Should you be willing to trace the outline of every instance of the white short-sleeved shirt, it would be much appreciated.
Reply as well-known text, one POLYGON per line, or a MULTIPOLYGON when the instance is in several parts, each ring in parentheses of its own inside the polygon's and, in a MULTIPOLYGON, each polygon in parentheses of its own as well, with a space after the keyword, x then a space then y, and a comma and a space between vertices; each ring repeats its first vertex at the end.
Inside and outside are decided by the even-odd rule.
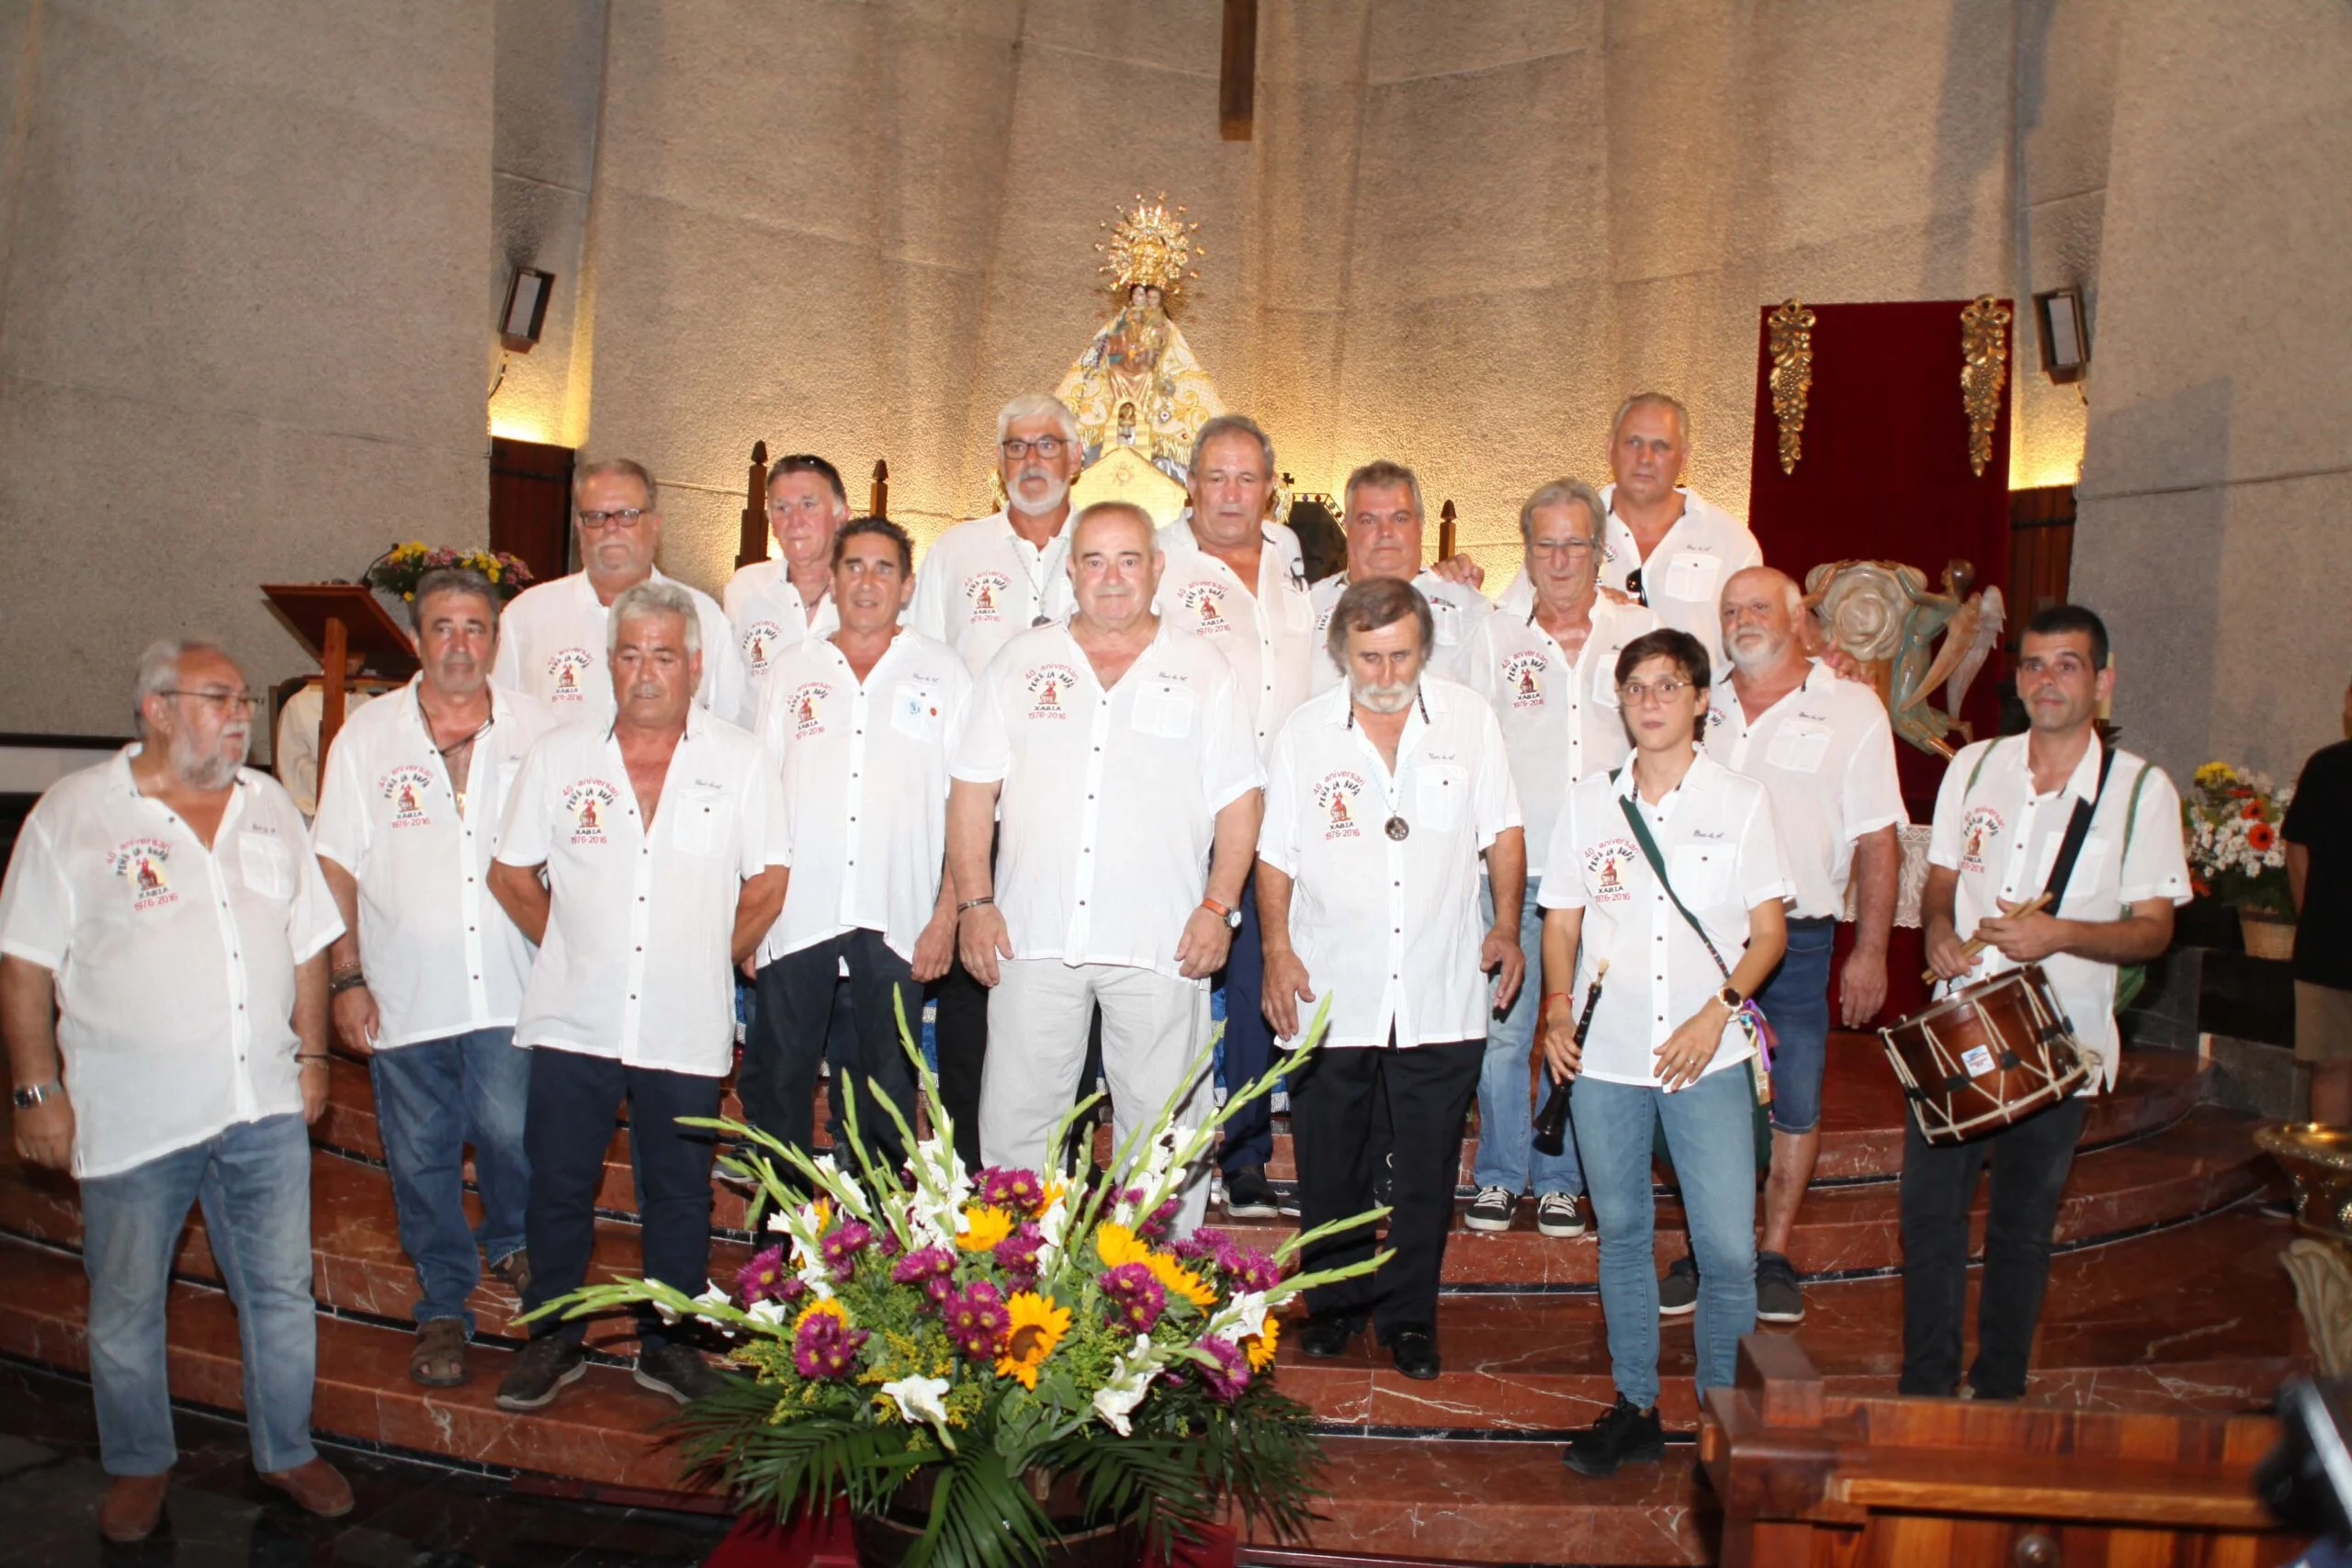
MULTIPOLYGON (((1701 752, 1679 785, 1654 807, 1639 799, 1630 761, 1612 780, 1606 773, 1588 775, 1573 786, 1555 829, 1539 902, 1545 908, 1584 908, 1574 994, 1578 1007, 1600 960, 1611 967, 1584 1050, 1583 1073, 1604 1082, 1657 1085, 1657 1047, 1723 988, 1726 974, 1659 885, 1619 803, 1631 798, 1642 813, 1681 902, 1702 921, 1724 966, 1736 968, 1747 940, 1749 911, 1761 903, 1788 897, 1769 800, 1762 785, 1715 762, 1701 752)), ((1704 1074, 1724 1070, 1752 1057, 1755 1045, 1744 1027, 1732 1021, 1704 1074)))
MULTIPOLYGON (((1423 570, 1411 581, 1430 604, 1435 646, 1426 669, 1439 676, 1458 682, 1464 680, 1467 643, 1477 626, 1492 612, 1492 606, 1479 591, 1423 570)), ((1327 639, 1330 618, 1350 582, 1344 571, 1314 584, 1311 593, 1315 615, 1311 693, 1317 695, 1343 685, 1340 667, 1329 654, 1327 639)))
POLYGON ((1616 689, 1615 665, 1625 645, 1660 624, 1648 609, 1596 598, 1587 641, 1573 660, 1534 618, 1532 596, 1527 608, 1515 615, 1499 608, 1473 632, 1464 658, 1466 682, 1493 707, 1500 724, 1524 818, 1532 878, 1544 874, 1543 860, 1569 785, 1589 772, 1615 767, 1630 750, 1616 689))
POLYGON ((721 604, 733 632, 745 679, 740 716, 727 715, 746 728, 755 728, 771 664, 788 650, 809 640, 825 638, 839 627, 838 607, 829 591, 820 601, 812 618, 783 560, 773 558, 744 566, 732 575, 722 590, 721 604))
POLYGON ((1724 586, 1736 572, 1765 562, 1760 544, 1744 524, 1695 492, 1680 489, 1684 509, 1645 562, 1631 529, 1613 511, 1614 484, 1602 487, 1599 494, 1611 508, 1605 523, 1600 584, 1624 592, 1630 573, 1639 568, 1644 580, 1641 597, 1666 625, 1690 633, 1706 646, 1717 669, 1724 666, 1720 603, 1724 586))
POLYGON ((252 769, 240 769, 210 850, 174 811, 140 794, 130 766, 136 744, 60 781, 41 796, 20 831, 0 895, 0 951, 54 973, 64 1080, 74 1111, 73 1173, 83 1179, 115 1175, 247 1122, 302 1110, 295 1029, 296 970, 344 931, 292 801, 278 783, 252 769))
POLYGON ((1296 535, 1286 527, 1264 526, 1257 584, 1244 586, 1229 566, 1197 544, 1188 522, 1181 519, 1158 531, 1166 563, 1153 607, 1180 629, 1216 644, 1232 664, 1252 714, 1253 735, 1261 759, 1290 712, 1306 696, 1317 649, 1316 614, 1296 535))
MULTIPOLYGON (((599 728, 610 725, 616 711, 607 663, 609 608, 601 603, 585 572, 578 572, 525 591, 506 605, 501 619, 500 643, 492 678, 500 685, 548 703, 560 723, 582 718, 599 728)), ((730 626, 718 604, 698 590, 684 586, 695 604, 702 651, 702 672, 695 703, 731 721, 742 709, 744 674, 730 626)), ((653 581, 673 581, 657 570, 653 581)))
POLYGON ((608 727, 561 725, 534 745, 514 790, 496 857, 503 864, 546 867, 553 902, 539 955, 526 986, 515 1043, 618 1059, 631 1066, 716 1077, 732 1067, 734 1031, 732 934, 741 882, 789 861, 789 840, 774 760, 749 732, 692 707, 670 763, 650 835, 644 826, 619 746, 608 727))
POLYGON ((358 886, 359 955, 380 1015, 379 1049, 514 1024, 534 950, 488 889, 487 875, 510 793, 532 745, 556 723, 544 704, 492 686, 492 724, 475 745, 467 787, 461 801, 418 705, 419 677, 347 723, 330 753, 325 789, 313 831, 312 848, 353 875, 358 886))
POLYGON ((973 678, 951 649, 912 631, 901 629, 861 685, 842 651, 827 638, 807 640, 777 658, 755 733, 781 764, 782 791, 791 834, 792 868, 785 907, 758 952, 763 964, 851 930, 876 930, 893 952, 911 963, 915 942, 931 918, 941 885, 949 764, 968 709, 973 678))
MULTIPOLYGON (((315 816, 318 807, 319 772, 319 740, 323 720, 323 684, 313 679, 288 696, 281 706, 274 736, 272 771, 306 818, 315 816)), ((354 684, 345 688, 345 722, 380 692, 379 687, 354 684)))
POLYGON ((1263 782, 1244 700, 1229 663, 1215 647, 1161 623, 1154 639, 1106 694, 1067 625, 1035 628, 1014 637, 978 681, 952 769, 956 780, 1001 784, 995 896, 1016 958, 1142 967, 1182 979, 1175 952, 1186 922, 1204 894, 1216 813, 1263 782))
POLYGON ((1730 680, 1714 684, 1703 728, 1705 750, 1716 761, 1763 784, 1770 799, 1785 873, 1793 891, 1792 917, 1803 919, 1837 918, 1844 909, 1855 844, 1863 834, 1908 823, 1899 787, 1893 731, 1885 708, 1870 686, 1842 679, 1815 660, 1803 683, 1750 723, 1730 680))
POLYGON ((953 647, 977 678, 1007 642, 1039 621, 1066 621, 1076 604, 1068 573, 1069 532, 1068 520, 1041 550, 1017 535, 1005 511, 951 526, 932 545, 920 566, 906 624, 925 636, 953 647))
MULTIPOLYGON (((2035 795, 2028 757, 2029 736, 1974 743, 1960 751, 1948 766, 1937 800, 1928 862, 1958 873, 1954 931, 1966 941, 1980 920, 2038 896, 2046 886, 2076 799, 2098 801, 2056 916, 2098 922, 2120 919, 2127 905, 2159 897, 2185 906, 2192 895, 2183 845, 2179 797, 2166 774, 2129 752, 2118 749, 2103 796, 2099 794, 2100 744, 2095 739, 2064 785, 2048 795, 2035 795), (2132 816, 2131 802, 2143 768, 2147 773, 2132 816)), ((2117 965, 2061 953, 2040 961, 2082 1046, 2100 1056, 2104 1088, 2113 1088, 2120 1065, 2119 1038, 2113 1014, 2117 965)), ((2018 966, 1988 946, 1967 981, 1973 983, 2018 966)))
POLYGON ((1317 997, 1331 1000, 1327 1046, 1366 1047, 1408 1046, 1484 1038, 1487 1032, 1491 983, 1478 964, 1487 923, 1480 909, 1481 856, 1501 832, 1522 825, 1502 735, 1493 711, 1471 689, 1442 677, 1425 677, 1398 741, 1395 773, 1356 722, 1348 692, 1336 689, 1308 700, 1287 720, 1270 760, 1267 807, 1258 849, 1261 859, 1294 879, 1288 935, 1317 997), (1405 819, 1408 836, 1395 840, 1384 829, 1392 816, 1405 819))

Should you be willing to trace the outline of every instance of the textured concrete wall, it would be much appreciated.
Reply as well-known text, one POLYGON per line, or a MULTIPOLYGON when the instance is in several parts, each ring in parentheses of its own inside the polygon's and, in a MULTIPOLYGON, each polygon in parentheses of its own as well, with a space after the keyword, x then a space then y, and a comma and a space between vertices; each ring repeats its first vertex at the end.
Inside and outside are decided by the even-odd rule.
POLYGON ((236 6, 145 0, 12 0, 0 4, 0 554, 10 562, 0 618, 0 729, 124 733, 136 654, 152 637, 203 634, 221 637, 258 682, 296 672, 307 660, 263 605, 256 583, 355 574, 396 535, 479 540, 486 499, 482 273, 489 251, 492 23, 488 0, 410 8, 258 0, 236 6))

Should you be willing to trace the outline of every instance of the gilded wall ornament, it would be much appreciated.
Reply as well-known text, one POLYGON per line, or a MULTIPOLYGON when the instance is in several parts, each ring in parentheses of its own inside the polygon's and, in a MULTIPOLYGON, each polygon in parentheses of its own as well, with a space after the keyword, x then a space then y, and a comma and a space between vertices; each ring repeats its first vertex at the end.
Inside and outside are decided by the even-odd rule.
POLYGON ((2006 333, 2013 313, 1989 294, 1974 300, 1961 312, 1963 363, 1961 373, 1963 406, 1970 423, 1970 460, 1973 475, 1981 478, 1991 457, 1993 435, 2007 378, 2006 333))
POLYGON ((1815 313, 1791 298, 1769 317, 1769 344, 1772 367, 1768 379, 1778 428, 1779 460, 1784 474, 1792 474, 1802 455, 1802 438, 1812 378, 1813 354, 1810 332, 1817 322, 1815 313))

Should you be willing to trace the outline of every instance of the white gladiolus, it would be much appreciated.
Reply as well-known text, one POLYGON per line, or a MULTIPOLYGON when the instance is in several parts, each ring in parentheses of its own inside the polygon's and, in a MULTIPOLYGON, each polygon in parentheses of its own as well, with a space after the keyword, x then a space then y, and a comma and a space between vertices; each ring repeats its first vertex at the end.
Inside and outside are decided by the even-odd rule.
POLYGON ((791 1320, 791 1314, 783 1303, 771 1300, 763 1300, 752 1303, 747 1310, 747 1315, 763 1325, 781 1328, 791 1320))
POLYGON ((926 1421, 945 1438, 947 1416, 943 1398, 951 1385, 948 1379, 910 1375, 906 1378, 882 1384, 880 1391, 895 1402, 902 1421, 910 1425, 926 1421))
POLYGON ((1129 1416, 1143 1399, 1160 1365, 1148 1335, 1139 1333, 1130 1352, 1114 1367, 1111 1379, 1094 1395, 1091 1403, 1096 1415, 1119 1436, 1131 1436, 1129 1416))

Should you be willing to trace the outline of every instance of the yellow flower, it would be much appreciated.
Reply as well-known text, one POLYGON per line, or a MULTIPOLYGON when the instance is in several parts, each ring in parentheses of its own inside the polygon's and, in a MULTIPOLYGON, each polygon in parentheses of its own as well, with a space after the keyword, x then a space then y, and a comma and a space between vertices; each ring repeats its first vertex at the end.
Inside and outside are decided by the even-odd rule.
POLYGON ((1163 1253, 1149 1253, 1143 1260, 1170 1294, 1182 1296, 1204 1311, 1216 1303, 1216 1293, 1197 1274, 1186 1269, 1170 1255, 1163 1253))
POLYGON ((967 1205, 965 1212, 969 1227, 956 1237, 957 1246, 967 1252, 989 1252, 1012 1234, 1014 1224, 1012 1216, 1006 1209, 995 1206, 967 1205))
POLYGON ((1105 1269, 1115 1268, 1132 1262, 1149 1262, 1151 1249, 1136 1238, 1127 1226, 1107 1222, 1099 1226, 1095 1233, 1096 1250, 1105 1269))
POLYGON ((1036 1386, 1038 1366, 1052 1353, 1071 1325, 1071 1312, 1030 1291, 1014 1293, 1006 1303, 1010 1322, 1005 1352, 996 1359, 994 1370, 1001 1376, 1015 1377, 1029 1390, 1036 1386))
POLYGON ((1275 1358, 1279 1337, 1279 1319, 1270 1313, 1264 1318, 1261 1333, 1245 1338, 1241 1345, 1252 1371, 1262 1371, 1275 1358))
POLYGON ((845 1325, 849 1323, 849 1315, 845 1307, 838 1299, 828 1297, 812 1301, 796 1318, 794 1326, 795 1334, 815 1315, 823 1314, 831 1315, 845 1325))

